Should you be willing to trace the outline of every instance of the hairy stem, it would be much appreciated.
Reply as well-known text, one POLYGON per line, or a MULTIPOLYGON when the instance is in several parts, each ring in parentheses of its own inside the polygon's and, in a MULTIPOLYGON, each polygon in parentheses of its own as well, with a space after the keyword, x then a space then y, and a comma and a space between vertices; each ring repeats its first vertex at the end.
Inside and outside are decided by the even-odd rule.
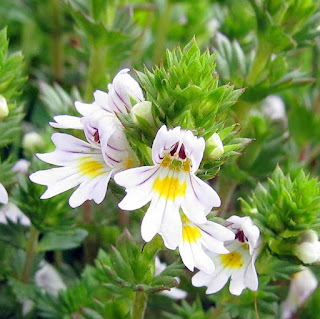
POLYGON ((131 315, 131 319, 143 319, 144 317, 147 301, 147 296, 145 292, 143 291, 136 291, 135 296, 133 301, 133 305, 131 315))
POLYGON ((29 238, 26 245, 26 252, 25 261, 22 274, 21 276, 21 280, 23 283, 27 283, 29 281, 32 270, 33 262, 36 252, 38 242, 39 232, 34 226, 31 226, 29 237, 29 238))

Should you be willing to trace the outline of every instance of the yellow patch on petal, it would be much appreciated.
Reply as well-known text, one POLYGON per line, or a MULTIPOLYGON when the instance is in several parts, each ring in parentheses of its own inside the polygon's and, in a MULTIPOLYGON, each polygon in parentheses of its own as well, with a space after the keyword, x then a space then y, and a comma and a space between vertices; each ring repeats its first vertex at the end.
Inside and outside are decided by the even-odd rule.
POLYGON ((168 155, 166 155, 162 161, 161 164, 162 167, 167 167, 171 170, 176 171, 181 171, 190 172, 191 167, 191 163, 190 159, 183 160, 177 159, 168 155))
POLYGON ((176 197, 181 197, 185 196, 186 192, 186 187, 187 185, 185 181, 181 183, 180 182, 179 178, 171 177, 166 176, 164 179, 160 179, 158 176, 153 185, 153 190, 157 192, 160 196, 160 197, 164 197, 168 200, 172 200, 172 201, 176 199, 176 197))
POLYGON ((239 269, 243 266, 244 262, 241 257, 242 257, 241 254, 235 251, 228 254, 222 255, 219 256, 221 260, 223 266, 226 267, 235 269, 239 269))
POLYGON ((94 159, 93 161, 91 156, 87 156, 80 159, 79 158, 79 163, 78 168, 81 174, 85 176, 87 176, 91 178, 94 178, 105 173, 103 165, 99 162, 95 160, 94 159))
POLYGON ((125 169, 128 169, 133 167, 134 163, 134 161, 130 158, 128 158, 125 163, 125 169))
POLYGON ((196 227, 195 226, 191 226, 187 225, 188 226, 183 226, 183 241, 186 242, 192 243, 196 242, 197 239, 202 237, 201 234, 200 230, 196 227))

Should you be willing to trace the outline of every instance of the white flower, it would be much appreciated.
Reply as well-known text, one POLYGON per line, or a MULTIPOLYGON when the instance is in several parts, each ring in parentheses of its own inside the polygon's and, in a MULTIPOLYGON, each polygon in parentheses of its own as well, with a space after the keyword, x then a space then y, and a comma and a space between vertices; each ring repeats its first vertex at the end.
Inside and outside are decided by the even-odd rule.
POLYGON ((240 295, 245 288, 248 288, 254 291, 256 291, 258 287, 258 280, 256 271, 254 265, 258 253, 259 239, 259 231, 258 227, 254 225, 249 217, 243 217, 233 216, 227 220, 230 224, 229 228, 235 233, 236 239, 225 243, 225 247, 230 251, 228 254, 220 255, 213 253, 209 253, 216 266, 215 271, 211 274, 207 274, 202 271, 198 272, 192 279, 192 284, 197 287, 203 286, 207 286, 207 294, 215 293, 222 289, 231 276, 231 280, 229 290, 233 295, 240 295))
POLYGON ((210 258, 205 250, 206 249, 217 254, 227 254, 229 251, 224 246, 223 242, 225 241, 234 239, 235 235, 232 231, 223 226, 213 222, 209 221, 203 224, 193 224, 185 215, 182 218, 183 225, 182 240, 179 246, 180 255, 184 264, 190 271, 194 271, 194 267, 195 267, 204 272, 209 274, 213 272, 215 268, 214 261, 210 258))
POLYGON ((181 130, 180 126, 168 131, 165 125, 159 129, 154 140, 152 148, 152 157, 154 166, 147 166, 130 169, 115 175, 114 179, 120 185, 125 187, 127 193, 125 197, 119 204, 120 208, 126 210, 134 210, 139 208, 150 202, 151 203, 143 219, 141 227, 142 238, 148 242, 158 233, 162 236, 166 247, 170 249, 176 249, 180 242, 182 231, 182 224, 180 214, 180 209, 182 209, 186 216, 194 223, 204 223, 207 221, 206 216, 212 208, 220 206, 220 199, 217 193, 207 184, 197 177, 195 175, 202 159, 205 146, 205 142, 203 138, 197 138, 188 130, 181 130))
POLYGON ((110 143, 110 154, 112 150, 112 156, 109 155, 108 164, 104 159, 100 147, 91 144, 67 134, 59 133, 52 134, 52 140, 56 147, 52 153, 36 154, 40 159, 48 163, 59 166, 59 168, 53 168, 36 172, 30 175, 30 180, 39 184, 48 186, 48 190, 40 197, 43 199, 49 198, 80 185, 74 192, 69 199, 69 203, 71 207, 77 207, 87 200, 94 200, 97 204, 101 203, 105 196, 107 190, 107 186, 111 175, 120 169, 129 167, 132 160, 128 150, 122 149, 121 141, 114 139, 118 144, 118 148, 113 147, 110 143))
POLYGON ((282 319, 290 319, 294 315, 297 310, 307 299, 313 292, 317 287, 318 283, 315 276, 308 268, 304 268, 303 270, 295 274, 294 275, 291 281, 288 295, 286 299, 282 305, 282 319))
MULTIPOLYGON (((116 75, 111 84, 108 84, 109 93, 99 90, 94 92, 94 103, 85 103, 77 101, 75 103, 75 109, 84 117, 82 118, 68 115, 59 115, 54 117, 55 122, 50 122, 50 125, 56 128, 69 129, 84 129, 86 125, 90 123, 89 119, 92 121, 91 126, 98 129, 98 121, 105 117, 110 117, 117 120, 115 114, 120 113, 128 113, 131 109, 133 100, 137 103, 144 101, 143 93, 139 85, 128 73, 130 69, 122 69, 116 75), (84 118, 87 118, 86 123, 82 123, 84 118)), ((92 140, 90 137, 88 140, 92 140)))
POLYGON ((9 112, 9 111, 8 107, 7 102, 4 96, 0 95, 0 118, 4 118, 4 117, 8 116, 9 112))
POLYGON ((296 255, 302 262, 306 264, 310 264, 316 262, 320 259, 320 243, 318 240, 318 236, 316 232, 312 230, 307 230, 302 234, 301 239, 301 243, 297 244, 295 247, 295 251, 296 255))
POLYGON ((8 202, 8 194, 6 190, 2 184, 0 182, 0 203, 5 204, 9 203, 8 202))
POLYGON ((224 152, 224 147, 219 135, 216 133, 214 133, 206 142, 206 143, 208 146, 212 146, 214 147, 210 154, 209 155, 210 158, 215 159, 221 157, 221 156, 224 152))
POLYGON ((108 84, 108 105, 110 109, 113 113, 126 113, 130 111, 132 107, 132 99, 136 103, 144 101, 143 93, 139 85, 128 73, 130 70, 126 68, 119 71, 113 80, 112 84, 108 84))
MULTIPOLYGON (((43 290, 47 292, 56 297, 57 297, 60 290, 66 290, 67 288, 60 275, 54 267, 45 261, 43 259, 40 264, 40 269, 36 272, 34 276, 35 284, 43 290)), ((25 299, 22 303, 22 314, 24 317, 28 315, 34 307, 34 302, 29 299, 25 299)))
POLYGON ((279 96, 273 95, 268 95, 262 104, 263 111, 266 116, 273 120, 280 120, 287 121, 286 114, 285 105, 283 101, 279 96))
POLYGON ((19 223, 18 222, 22 225, 26 226, 30 226, 32 224, 31 223, 28 217, 15 205, 11 203, 9 203, 0 208, 0 223, 5 224, 7 224, 7 219, 15 223, 19 223))
MULTIPOLYGON (((170 291, 166 290, 164 290, 160 293, 172 299, 182 299, 186 298, 187 294, 188 293, 184 291, 175 287, 173 288, 171 288, 170 291)), ((155 276, 156 276, 162 273, 167 267, 168 266, 164 263, 161 263, 161 262, 158 256, 156 256, 155 259, 155 276)), ((176 277, 175 278, 178 282, 179 284, 179 279, 180 278, 176 277)))
POLYGON ((57 296, 59 291, 61 290, 65 290, 66 286, 61 278, 59 274, 53 266, 46 262, 42 261, 40 264, 40 268, 35 274, 35 282, 37 286, 42 288, 46 291, 55 296, 57 296))
POLYGON ((12 168, 12 171, 16 173, 24 174, 27 173, 28 170, 30 166, 30 162, 24 159, 19 159, 12 168))

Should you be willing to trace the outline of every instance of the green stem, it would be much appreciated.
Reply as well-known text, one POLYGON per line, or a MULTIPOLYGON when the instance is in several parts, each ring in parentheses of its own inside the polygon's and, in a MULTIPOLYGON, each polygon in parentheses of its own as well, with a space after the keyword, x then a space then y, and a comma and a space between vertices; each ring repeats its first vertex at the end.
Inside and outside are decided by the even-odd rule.
POLYGON ((170 21, 170 13, 172 6, 172 5, 169 0, 167 0, 165 4, 165 8, 164 8, 162 13, 160 13, 159 21, 157 31, 156 40, 154 49, 153 60, 154 63, 157 64, 161 61, 166 45, 166 38, 169 25, 170 21))
POLYGON ((227 213, 232 200, 232 197, 238 183, 233 179, 226 176, 221 175, 219 178, 219 194, 221 198, 221 204, 219 216, 223 218, 227 213))
POLYGON ((272 51, 272 47, 268 41, 266 41, 260 37, 259 36, 258 42, 258 46, 254 60, 249 74, 247 78, 247 83, 251 85, 253 85, 259 82, 260 80, 261 75, 265 69, 270 60, 272 51))
POLYGON ((54 79, 60 81, 63 79, 64 69, 64 63, 63 59, 64 51, 63 43, 62 20, 61 22, 62 16, 59 6, 59 0, 51 0, 51 5, 53 24, 53 28, 54 28, 52 37, 53 61, 53 67, 52 65, 53 71, 54 79))
POLYGON ((147 296, 145 292, 143 291, 137 291, 134 298, 131 316, 131 319, 143 319, 144 317, 147 301, 147 296))
POLYGON ((24 266, 21 278, 22 283, 28 283, 29 280, 31 275, 34 257, 35 257, 38 242, 39 232, 34 226, 31 226, 29 238, 26 245, 26 253, 24 266))
POLYGON ((89 101, 92 100, 92 94, 95 89, 99 88, 99 87, 103 81, 106 72, 105 65, 106 48, 105 47, 101 47, 97 45, 92 47, 90 59, 89 64, 88 76, 88 80, 86 89, 85 94, 85 101, 89 101))

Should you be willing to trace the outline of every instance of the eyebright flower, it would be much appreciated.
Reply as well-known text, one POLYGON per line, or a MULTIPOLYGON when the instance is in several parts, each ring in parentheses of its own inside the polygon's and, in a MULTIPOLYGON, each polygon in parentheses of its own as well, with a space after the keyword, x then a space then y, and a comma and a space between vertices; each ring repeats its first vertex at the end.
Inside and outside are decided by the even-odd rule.
POLYGON ((46 199, 66 191, 79 185, 75 192, 70 196, 69 203, 71 207, 75 207, 80 206, 85 200, 94 200, 97 204, 101 203, 105 196, 110 177, 117 171, 131 167, 132 158, 130 150, 125 149, 127 141, 123 141, 115 139, 116 146, 109 144, 107 146, 108 150, 107 154, 103 155, 100 147, 96 146, 67 134, 59 133, 52 134, 52 140, 56 147, 52 153, 37 154, 38 158, 45 162, 62 167, 39 171, 30 175, 30 180, 34 182, 49 187, 40 199, 46 199), (109 161, 104 161, 106 157, 109 161))
POLYGON ((5 204, 9 203, 8 202, 8 194, 6 190, 2 184, 0 182, 0 203, 5 204))
MULTIPOLYGON (((76 110, 85 118, 89 119, 97 125, 98 122, 105 117, 111 117, 116 120, 115 114, 121 113, 124 114, 129 112, 133 106, 132 102, 136 102, 137 104, 144 101, 144 98, 142 90, 139 85, 128 73, 130 70, 126 68, 119 71, 111 84, 108 84, 109 93, 99 90, 94 92, 94 103, 84 103, 77 101, 75 103, 76 110)), ((55 122, 50 122, 50 125, 56 128, 71 129, 83 129, 85 125, 82 118, 68 115, 59 115, 54 117, 55 122)), ((93 127, 94 123, 92 123, 93 127)))
POLYGON ((258 287, 258 280, 256 271, 254 265, 258 252, 260 231, 257 226, 253 225, 251 218, 243 217, 233 216, 226 220, 231 224, 227 227, 235 233, 235 240, 230 241, 225 243, 225 247, 230 251, 228 254, 220 255, 213 253, 209 253, 216 266, 215 271, 211 274, 206 274, 205 272, 201 271, 192 277, 192 284, 197 287, 203 286, 207 286, 207 294, 215 293, 222 289, 231 276, 231 280, 229 290, 233 295, 240 295, 245 288, 248 288, 254 291, 256 291, 258 287))
POLYGON ((42 199, 49 198, 79 185, 76 191, 70 196, 69 203, 71 207, 77 207, 87 200, 94 200, 97 204, 101 203, 105 196, 110 178, 118 171, 132 167, 137 160, 135 154, 131 149, 127 140, 121 123, 115 115, 120 112, 127 112, 132 106, 131 102, 135 100, 140 101, 144 100, 141 88, 137 82, 126 73, 130 70, 125 68, 117 74, 112 83, 108 85, 109 93, 97 90, 94 94, 94 102, 90 104, 75 102, 75 107, 82 117, 78 117, 66 115, 59 115, 54 117, 55 122, 49 123, 55 128, 83 130, 88 142, 76 138, 70 135, 58 133, 52 135, 52 139, 56 147, 56 151, 45 154, 36 154, 40 159, 48 163, 62 167, 40 171, 30 175, 32 181, 39 184, 48 186, 47 190, 41 197, 42 199))
POLYGON ((3 224, 7 224, 9 220, 14 223, 18 223, 25 226, 30 226, 31 224, 30 220, 17 206, 12 203, 8 203, 0 208, 0 223, 3 224))
POLYGON ((180 208, 192 222, 201 224, 207 222, 206 216, 212 208, 220 206, 220 199, 217 193, 207 184, 195 175, 202 159, 205 146, 205 139, 194 136, 190 130, 183 130, 179 127, 168 130, 164 124, 157 133, 152 146, 152 158, 154 165, 130 169, 116 174, 114 178, 117 184, 125 187, 127 193, 125 197, 119 204, 120 208, 126 210, 135 210, 151 202, 149 207, 142 221, 141 230, 142 238, 148 242, 158 233, 162 236, 166 247, 170 249, 176 249, 181 240, 182 226, 180 208))
POLYGON ((297 310, 307 299, 313 292, 317 288, 318 282, 314 274, 308 268, 304 268, 303 270, 293 275, 293 277, 290 283, 289 291, 288 295, 286 299, 282 305, 282 319, 288 319, 293 318, 293 316, 297 310))
POLYGON ((89 104, 76 101, 75 106, 76 110, 83 116, 81 117, 66 115, 59 115, 54 117, 55 122, 50 122, 50 125, 56 128, 69 129, 78 129, 83 130, 86 137, 89 143, 101 146, 102 152, 105 153, 105 148, 108 143, 110 137, 117 131, 116 135, 122 135, 121 139, 125 140, 125 135, 123 131, 123 127, 116 115, 120 113, 125 114, 129 112, 132 108, 132 102, 137 101, 136 107, 145 103, 143 93, 138 83, 128 74, 129 69, 123 69, 118 72, 111 84, 108 84, 108 93, 100 90, 94 91, 94 102, 89 104))
POLYGON ((194 271, 194 267, 195 267, 204 272, 210 274, 216 269, 213 261, 208 255, 206 250, 219 254, 226 254, 230 252, 224 247, 223 241, 234 240, 235 235, 232 231, 221 225, 214 222, 208 221, 203 224, 193 224, 184 214, 182 217, 183 228, 182 235, 182 240, 179 246, 180 255, 184 264, 190 271, 194 271))

